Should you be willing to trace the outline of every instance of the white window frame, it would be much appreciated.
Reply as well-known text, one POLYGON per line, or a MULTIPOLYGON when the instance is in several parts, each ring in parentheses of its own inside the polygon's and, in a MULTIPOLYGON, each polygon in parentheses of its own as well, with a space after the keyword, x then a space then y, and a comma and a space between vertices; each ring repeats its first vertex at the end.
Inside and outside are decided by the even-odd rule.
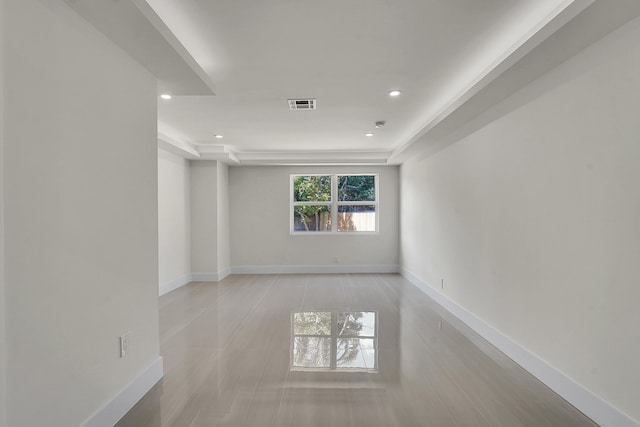
POLYGON ((290 186, 289 195, 290 201, 289 205, 290 223, 290 234, 298 236, 309 235, 375 235, 379 234, 379 208, 380 204, 379 195, 379 173, 300 173, 290 175, 290 186), (331 201, 327 202, 298 202, 294 200, 294 178, 300 176, 331 176, 331 201), (376 214, 375 221, 375 231, 337 231, 338 219, 338 206, 347 206, 364 205, 362 206, 374 205, 376 214), (337 200, 338 188, 338 176, 374 176, 375 194, 375 201, 346 201, 342 202, 337 200), (294 206, 320 206, 322 205, 329 206, 331 210, 331 231, 295 231, 294 206))

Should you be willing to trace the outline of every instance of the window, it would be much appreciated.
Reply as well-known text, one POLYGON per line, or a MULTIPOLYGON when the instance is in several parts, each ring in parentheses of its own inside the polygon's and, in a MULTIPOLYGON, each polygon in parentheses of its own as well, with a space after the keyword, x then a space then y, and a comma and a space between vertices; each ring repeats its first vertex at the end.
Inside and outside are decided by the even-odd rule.
POLYGON ((378 232, 378 174, 338 175, 321 174, 323 175, 291 175, 290 220, 291 232, 295 234, 353 232, 378 232))
POLYGON ((292 314, 291 370, 310 370, 373 371, 377 370, 377 317, 375 312, 315 311, 313 312, 296 312, 292 314))

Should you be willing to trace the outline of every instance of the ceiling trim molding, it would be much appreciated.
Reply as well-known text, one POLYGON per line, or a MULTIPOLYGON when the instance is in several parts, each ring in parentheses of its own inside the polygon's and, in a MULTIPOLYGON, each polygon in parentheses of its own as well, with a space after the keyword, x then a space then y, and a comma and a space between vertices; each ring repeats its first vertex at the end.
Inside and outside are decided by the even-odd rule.
POLYGON ((200 160, 216 160, 221 161, 225 163, 232 164, 236 164, 239 162, 234 152, 229 149, 223 145, 197 145, 196 148, 200 155, 200 160))
POLYGON ((515 42, 508 50, 504 52, 458 94, 450 99, 435 115, 426 121, 425 125, 406 141, 393 149, 389 162, 395 164, 402 164, 409 156, 404 153, 415 143, 421 139, 473 97, 521 59, 532 51, 541 43, 590 6, 596 0, 566 0, 515 42))
POLYGON ((199 144, 194 144, 186 141, 182 141, 158 132, 158 148, 165 150, 189 160, 216 160, 232 165, 316 165, 320 166, 337 165, 385 165, 391 153, 390 151, 291 151, 265 152, 235 152, 225 145, 199 144))
POLYGON ((174 138, 162 133, 158 133, 158 148, 172 153, 189 160, 217 160, 229 164, 238 164, 239 162, 234 152, 233 152, 223 145, 200 145, 174 138))
POLYGON ((391 152, 387 151, 291 151, 269 152, 247 152, 235 153, 241 165, 320 165, 324 166, 329 165, 382 165, 386 164, 391 152))
POLYGON ((201 155, 195 145, 188 142, 180 141, 163 134, 158 133, 158 148, 163 149, 177 155, 187 159, 194 160, 200 159, 201 155))

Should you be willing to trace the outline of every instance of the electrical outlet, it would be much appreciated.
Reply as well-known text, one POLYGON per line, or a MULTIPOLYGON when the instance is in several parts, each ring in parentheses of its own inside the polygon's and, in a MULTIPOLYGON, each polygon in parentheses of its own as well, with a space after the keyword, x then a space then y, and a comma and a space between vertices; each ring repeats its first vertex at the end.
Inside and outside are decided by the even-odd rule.
POLYGON ((120 349, 120 358, 124 357, 128 354, 129 350, 129 332, 125 332, 124 334, 119 337, 120 349))
POLYGON ((338 264, 339 262, 339 258, 336 256, 335 255, 333 262, 334 260, 334 264, 338 264))

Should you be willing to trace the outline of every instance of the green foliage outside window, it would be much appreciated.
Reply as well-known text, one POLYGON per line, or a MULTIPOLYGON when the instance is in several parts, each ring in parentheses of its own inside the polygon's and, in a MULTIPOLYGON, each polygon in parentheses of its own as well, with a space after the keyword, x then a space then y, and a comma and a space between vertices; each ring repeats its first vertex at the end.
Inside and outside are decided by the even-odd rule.
POLYGON ((375 226, 371 219, 377 210, 376 189, 376 175, 293 175, 293 195, 292 193, 293 231, 329 232, 334 231, 375 231, 375 226), (338 191, 334 195, 333 192, 334 188, 338 191), (336 213, 332 215, 334 208, 336 213), (337 224, 332 224, 333 220, 337 224))
MULTIPOLYGON (((294 200, 297 202, 331 202, 331 176, 296 176, 294 179, 294 200)), ((303 224, 306 231, 326 231, 330 230, 330 206, 326 205, 315 205, 311 206, 296 206, 294 210, 295 214, 303 224)))
POLYGON ((353 176, 338 176, 338 201, 375 201, 375 177, 371 175, 357 175, 353 176))
POLYGON ((294 176, 294 201, 299 202, 331 202, 331 176, 294 176))

